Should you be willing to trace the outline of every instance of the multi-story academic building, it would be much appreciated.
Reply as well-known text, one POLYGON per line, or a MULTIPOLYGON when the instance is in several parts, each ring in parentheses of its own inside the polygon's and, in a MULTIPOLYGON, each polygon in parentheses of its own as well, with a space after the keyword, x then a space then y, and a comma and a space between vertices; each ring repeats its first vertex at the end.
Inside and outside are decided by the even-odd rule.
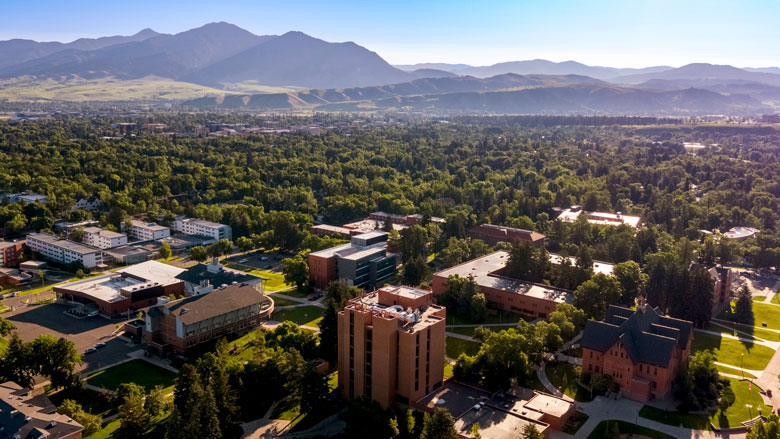
POLYGON ((170 236, 170 228, 153 223, 145 222, 132 219, 129 233, 132 238, 142 241, 162 239, 170 236))
POLYGON ((445 326, 446 308, 432 304, 431 292, 409 287, 385 286, 372 293, 351 300, 338 315, 338 371, 340 392, 346 399, 367 395, 386 407, 396 403, 408 404, 418 400, 442 384, 445 352, 445 326))
POLYGON ((45 233, 31 233, 27 235, 26 244, 32 251, 39 253, 46 259, 64 264, 68 264, 74 262, 78 262, 87 268, 94 268, 103 264, 103 254, 100 249, 64 239, 45 233))
POLYGON ((22 243, 4 241, 0 241, 0 267, 16 267, 19 265, 22 254, 22 243))
POLYGON ((99 227, 87 227, 83 229, 83 242, 88 245, 102 249, 107 249, 116 247, 127 244, 127 235, 124 234, 103 229, 99 227))
POLYGON ((387 253, 387 240, 388 234, 384 232, 375 231, 353 236, 350 243, 332 248, 310 253, 308 257, 310 278, 316 288, 325 289, 330 282, 336 280, 345 280, 349 285, 367 289, 379 285, 395 276, 397 259, 395 254, 387 253))
POLYGON ((581 341, 583 372, 610 375, 625 397, 642 402, 666 397, 672 389, 672 383, 682 365, 688 362, 693 335, 693 327, 692 322, 663 316, 650 306, 641 304, 636 311, 613 305, 609 307, 604 321, 587 321, 581 341))
POLYGON ((189 235, 194 235, 207 237, 212 239, 208 243, 215 242, 224 239, 232 240, 232 230, 230 226, 199 219, 179 217, 177 217, 173 225, 173 230, 177 232, 189 235))
POLYGON ((544 247, 546 236, 540 233, 523 229, 488 224, 484 224, 472 228, 469 232, 469 236, 473 239, 480 239, 489 245, 494 246, 500 242, 509 242, 507 243, 521 242, 526 243, 534 247, 544 247))

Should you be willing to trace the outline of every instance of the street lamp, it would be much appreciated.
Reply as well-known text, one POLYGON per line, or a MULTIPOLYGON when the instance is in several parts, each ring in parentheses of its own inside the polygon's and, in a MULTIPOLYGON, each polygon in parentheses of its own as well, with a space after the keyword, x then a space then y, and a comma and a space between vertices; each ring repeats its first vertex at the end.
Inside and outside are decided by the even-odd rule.
POLYGON ((740 368, 742 373, 742 377, 743 381, 745 379, 743 366, 744 358, 744 353, 742 353, 741 356, 741 363, 740 368))

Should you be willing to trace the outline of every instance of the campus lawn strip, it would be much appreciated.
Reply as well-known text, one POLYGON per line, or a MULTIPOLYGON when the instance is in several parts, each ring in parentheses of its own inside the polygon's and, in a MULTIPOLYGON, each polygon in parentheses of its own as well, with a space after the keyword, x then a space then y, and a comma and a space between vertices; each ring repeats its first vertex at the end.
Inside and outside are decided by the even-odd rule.
POLYGON ((173 391, 173 384, 176 374, 173 372, 140 359, 136 359, 106 369, 98 372, 92 375, 87 378, 87 383, 99 387, 111 390, 115 390, 123 383, 133 382, 145 388, 147 392, 151 390, 158 385, 163 385, 166 394, 173 391))
POLYGON ((765 346, 756 344, 751 342, 731 339, 706 333, 696 332, 694 336, 692 347, 692 354, 702 350, 712 350, 718 362, 725 363, 730 365, 752 370, 763 370, 766 366, 773 355, 775 351, 765 346))
POLYGON ((709 420, 706 414, 694 414, 663 410, 649 405, 644 405, 639 412, 639 416, 647 419, 668 425, 692 429, 705 430, 709 429, 709 420))
POLYGON ((446 356, 456 360, 461 353, 465 353, 468 355, 475 355, 479 350, 480 344, 476 342, 452 337, 446 337, 446 356))
POLYGON ((268 294, 267 296, 273 299, 275 307, 284 306, 302 305, 302 303, 289 299, 283 297, 279 297, 275 294, 268 294))
POLYGON ((719 365, 715 365, 719 372, 726 373, 737 376, 743 376, 747 378, 757 379, 758 377, 748 372, 743 371, 739 369, 726 366, 719 365))
POLYGON ((652 439, 675 439, 674 437, 661 432, 627 422, 618 420, 607 420, 599 423, 592 432, 588 435, 587 439, 603 439, 609 437, 617 428, 617 432, 622 435, 635 435, 652 439))
POLYGON ((576 382, 577 374, 575 370, 577 366, 563 362, 549 362, 545 367, 545 372, 547 377, 554 386, 566 395, 575 400, 581 402, 588 402, 594 400, 591 392, 581 386, 576 382))
POLYGON ((311 326, 318 327, 319 323, 321 320, 324 309, 314 306, 305 305, 298 307, 285 309, 273 312, 271 319, 280 322, 291 321, 301 326, 311 326))
POLYGON ((758 327, 734 323, 716 322, 710 322, 706 329, 711 331, 725 333, 733 336, 744 337, 750 336, 768 341, 780 341, 780 333, 758 327), (736 332, 737 330, 741 332, 736 332))
POLYGON ((234 262, 228 262, 223 265, 229 268, 245 272, 253 275, 262 277, 268 279, 265 283, 265 291, 270 292, 274 292, 292 287, 284 281, 284 276, 282 273, 265 270, 256 269, 252 267, 234 262))

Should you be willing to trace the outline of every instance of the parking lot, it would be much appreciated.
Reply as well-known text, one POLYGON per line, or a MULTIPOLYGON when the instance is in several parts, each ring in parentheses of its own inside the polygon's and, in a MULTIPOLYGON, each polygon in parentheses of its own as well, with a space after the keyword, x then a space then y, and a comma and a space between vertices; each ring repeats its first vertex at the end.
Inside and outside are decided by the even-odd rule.
POLYGON ((239 263, 259 270, 280 271, 281 269, 281 261, 285 258, 291 257, 291 255, 278 252, 269 252, 267 253, 261 250, 257 250, 250 253, 232 256, 225 259, 224 261, 228 262, 239 263))
POLYGON ((752 271, 740 271, 734 279, 733 291, 736 291, 744 285, 747 285, 753 296, 764 296, 768 302, 780 289, 780 276, 767 272, 759 273, 752 271))
POLYGON ((25 341, 30 341, 41 335, 50 335, 58 338, 63 337, 73 342, 79 352, 83 354, 86 349, 93 346, 98 342, 107 344, 95 352, 83 356, 84 363, 79 367, 83 370, 90 370, 120 361, 126 358, 127 353, 141 349, 142 346, 129 343, 124 339, 115 337, 116 325, 123 323, 123 320, 110 320, 100 317, 78 319, 65 314, 68 306, 54 303, 53 304, 21 307, 2 316, 14 324, 21 339, 25 341))

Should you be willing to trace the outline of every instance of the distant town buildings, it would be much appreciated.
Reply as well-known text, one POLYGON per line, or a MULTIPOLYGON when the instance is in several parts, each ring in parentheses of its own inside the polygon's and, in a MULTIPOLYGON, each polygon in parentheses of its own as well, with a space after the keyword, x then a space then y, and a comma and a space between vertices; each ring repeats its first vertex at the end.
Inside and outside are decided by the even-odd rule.
POLYGON ((53 287, 54 291, 66 300, 71 302, 94 306, 95 310, 104 316, 111 317, 155 305, 161 296, 167 299, 169 295, 180 296, 184 294, 184 282, 176 277, 185 270, 183 269, 154 261, 149 261, 131 266, 113 273, 74 282, 70 282, 53 287))
POLYGON ((395 254, 387 253, 387 242, 388 236, 387 232, 373 231, 368 233, 351 236, 351 243, 319 251, 310 253, 308 257, 310 278, 316 288, 325 289, 330 282, 338 279, 345 280, 348 284, 365 289, 369 289, 386 281, 395 276, 397 259, 395 254))
POLYGON ((247 285, 258 285, 258 292, 264 293, 264 283, 267 279, 247 273, 226 268, 219 262, 218 258, 214 258, 209 264, 197 264, 187 269, 178 275, 177 278, 185 282, 185 290, 188 295, 199 295, 208 293, 218 288, 239 283, 247 285))
POLYGON ((143 241, 152 240, 156 240, 168 237, 170 236, 170 228, 156 224, 157 223, 132 220, 130 226, 129 232, 131 237, 137 240, 143 241))
POLYGON ((63 264, 78 263, 82 264, 85 268, 94 268, 104 264, 103 255, 100 249, 61 238, 45 233, 31 233, 27 235, 26 244, 32 251, 40 254, 46 259, 63 264))
POLYGON ((555 310, 556 306, 560 303, 572 303, 572 292, 548 286, 515 279, 504 275, 503 271, 509 260, 509 253, 505 251, 497 251, 456 266, 434 273, 432 283, 433 294, 438 297, 442 295, 448 291, 448 277, 457 275, 462 278, 473 277, 479 291, 484 294, 490 306, 498 309, 516 312, 531 316, 544 318, 555 310))
POLYGON ((82 229, 86 227, 90 227, 99 226, 99 221, 93 220, 88 220, 84 221, 76 222, 60 221, 55 223, 53 227, 54 232, 60 234, 69 235, 73 232, 79 229, 82 229))
POLYGON ((101 210, 104 207, 101 201, 98 197, 93 195, 87 198, 82 198, 78 200, 75 204, 75 209, 83 209, 89 211, 101 210))
POLYGON ((26 202, 26 203, 30 204, 38 202, 42 203, 46 203, 48 201, 48 197, 45 195, 23 192, 25 193, 7 194, 1 196, 10 203, 26 202))
POLYGON ((177 217, 173 225, 173 230, 177 232, 189 235, 203 236, 211 239, 208 243, 215 242, 224 239, 232 240, 232 230, 230 226, 199 219, 179 217, 177 217))
POLYGON ((73 419, 57 413, 57 408, 45 394, 35 394, 11 381, 0 384, 0 438, 5 439, 81 439, 84 427, 73 419))
POLYGON ((310 232, 315 235, 321 237, 328 236, 336 238, 345 239, 349 239, 354 234, 358 234, 362 232, 353 233, 354 230, 343 227, 335 226, 324 224, 319 225, 315 225, 310 228, 310 232))
POLYGON ((16 267, 19 265, 23 251, 21 242, 0 241, 0 267, 16 267))
POLYGON ((262 320, 268 318, 273 311, 273 301, 259 291, 259 285, 237 284, 217 289, 207 294, 195 296, 151 307, 145 314, 144 338, 152 352, 163 357, 171 353, 182 353, 193 347, 229 334, 244 334, 257 328, 262 320))
POLYGON ((433 304, 430 292, 408 287, 385 286, 375 292, 351 300, 338 315, 338 362, 339 390, 344 397, 349 399, 365 395, 370 397, 386 407, 395 403, 408 404, 418 400, 442 384, 445 352, 445 340, 446 308, 433 304))
POLYGON ((98 227, 87 227, 83 229, 83 236, 82 241, 86 244, 101 249, 107 249, 116 247, 127 244, 127 235, 120 233, 111 231, 98 227))
POLYGON ((625 224, 634 228, 638 228, 640 223, 640 217, 634 216, 624 215, 620 212, 615 213, 615 214, 603 212, 590 212, 582 210, 580 206, 572 206, 571 208, 563 210, 557 218, 559 220, 566 222, 575 222, 579 216, 579 215, 584 213, 587 217, 589 223, 593 224, 617 226, 625 224))
POLYGON ((543 247, 545 243, 545 235, 537 232, 516 228, 487 224, 483 224, 472 228, 469 232, 469 236, 473 239, 479 239, 491 246, 494 246, 500 242, 505 242, 509 243, 520 242, 525 243, 538 248, 543 247))
POLYGON ((624 396, 641 402, 665 398, 671 392, 673 379, 678 375, 680 367, 688 362, 693 335, 693 326, 691 322, 663 316, 650 306, 641 303, 636 310, 611 305, 603 322, 587 321, 581 341, 583 373, 605 374, 611 376, 624 396))
MULTIPOLYGON (((592 267, 594 274, 612 275, 614 270, 614 264, 606 262, 594 260, 592 267)), ((565 258, 561 255, 553 253, 549 253, 549 260, 552 265, 562 265, 567 258, 571 266, 576 266, 576 257, 571 257, 565 258)))
POLYGON ((724 237, 728 239, 732 239, 740 242, 748 239, 753 237, 761 231, 755 228, 747 227, 732 227, 730 230, 724 233, 724 237))

